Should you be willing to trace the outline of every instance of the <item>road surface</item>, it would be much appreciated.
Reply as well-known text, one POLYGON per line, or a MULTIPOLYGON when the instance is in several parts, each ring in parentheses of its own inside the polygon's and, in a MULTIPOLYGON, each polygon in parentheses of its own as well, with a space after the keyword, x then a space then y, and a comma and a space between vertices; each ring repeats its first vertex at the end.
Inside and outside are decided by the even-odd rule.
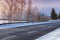
POLYGON ((23 27, 18 27, 6 29, 0 29, 0 40, 34 40, 39 37, 44 35, 45 34, 49 33, 49 32, 54 30, 60 27, 60 23, 56 23, 54 22, 55 23, 50 23, 46 24, 48 23, 44 24, 36 25, 23 27))

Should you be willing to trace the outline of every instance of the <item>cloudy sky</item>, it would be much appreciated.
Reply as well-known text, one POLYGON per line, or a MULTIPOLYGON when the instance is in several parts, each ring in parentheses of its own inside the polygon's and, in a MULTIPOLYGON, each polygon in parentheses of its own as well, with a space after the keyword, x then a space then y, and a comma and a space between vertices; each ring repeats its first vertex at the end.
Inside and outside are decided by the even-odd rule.
POLYGON ((60 0, 33 0, 32 4, 37 6, 41 12, 45 13, 49 15, 50 15, 51 9, 51 8, 55 8, 56 12, 59 13, 60 11, 60 0), (48 11, 47 12, 47 10, 48 10, 48 11))
POLYGON ((35 5, 36 4, 41 7, 60 7, 59 3, 60 5, 60 0, 35 0, 33 1, 35 5))

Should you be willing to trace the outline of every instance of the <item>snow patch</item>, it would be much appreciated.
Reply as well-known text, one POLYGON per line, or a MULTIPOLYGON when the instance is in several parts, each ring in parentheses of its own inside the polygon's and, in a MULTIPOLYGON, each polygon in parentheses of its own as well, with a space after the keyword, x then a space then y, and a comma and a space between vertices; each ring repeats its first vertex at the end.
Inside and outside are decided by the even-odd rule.
POLYGON ((36 39, 34 40, 60 40, 60 28, 57 29, 43 36, 36 39))

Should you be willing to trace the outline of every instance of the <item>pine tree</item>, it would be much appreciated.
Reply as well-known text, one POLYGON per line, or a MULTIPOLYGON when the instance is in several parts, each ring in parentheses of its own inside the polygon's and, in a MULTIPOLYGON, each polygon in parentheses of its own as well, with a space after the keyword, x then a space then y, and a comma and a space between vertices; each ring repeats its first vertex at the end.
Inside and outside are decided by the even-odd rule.
POLYGON ((60 19, 60 14, 59 12, 58 19, 60 19))
POLYGON ((52 8, 51 17, 51 19, 55 20, 56 18, 57 20, 57 15, 54 8, 52 8))

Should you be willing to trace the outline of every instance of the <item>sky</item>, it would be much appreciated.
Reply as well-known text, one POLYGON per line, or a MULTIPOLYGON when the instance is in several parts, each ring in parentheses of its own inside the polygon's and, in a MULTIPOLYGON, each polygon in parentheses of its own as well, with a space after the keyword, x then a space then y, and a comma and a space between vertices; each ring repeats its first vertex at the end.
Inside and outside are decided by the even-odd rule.
POLYGON ((60 13, 60 0, 33 0, 32 3, 35 7, 36 5, 42 13, 47 13, 45 14, 50 15, 52 7, 53 8, 55 8, 55 11, 58 13, 60 13))
POLYGON ((38 6, 43 7, 60 7, 59 3, 60 5, 60 0, 35 0, 32 2, 38 6))

